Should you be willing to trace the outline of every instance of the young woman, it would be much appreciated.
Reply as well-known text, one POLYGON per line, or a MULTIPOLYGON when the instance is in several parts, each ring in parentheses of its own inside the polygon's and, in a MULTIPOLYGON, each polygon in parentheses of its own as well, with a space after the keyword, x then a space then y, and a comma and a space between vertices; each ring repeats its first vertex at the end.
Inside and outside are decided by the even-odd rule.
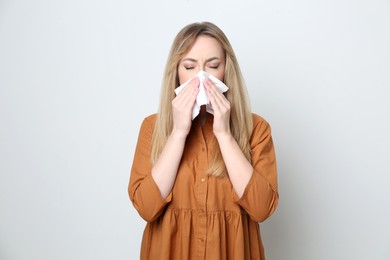
POLYGON ((260 234, 259 223, 268 218, 276 209, 278 202, 276 163, 270 127, 264 119, 257 115, 251 113, 249 101, 237 60, 230 44, 224 33, 214 24, 206 22, 191 24, 183 28, 175 38, 169 55, 163 80, 160 104, 158 113, 145 118, 142 124, 132 166, 128 191, 131 201, 141 216, 147 223, 142 240, 141 259, 164 260, 209 259, 213 260, 224 259, 265 259, 260 234), (213 111, 212 115, 202 106, 198 115, 192 120, 192 114, 199 90, 202 84, 213 111), (221 93, 213 80, 207 77, 201 82, 197 75, 199 71, 204 71, 222 82, 229 88, 227 92, 221 93), (189 81, 186 86, 177 96, 174 89, 189 81))

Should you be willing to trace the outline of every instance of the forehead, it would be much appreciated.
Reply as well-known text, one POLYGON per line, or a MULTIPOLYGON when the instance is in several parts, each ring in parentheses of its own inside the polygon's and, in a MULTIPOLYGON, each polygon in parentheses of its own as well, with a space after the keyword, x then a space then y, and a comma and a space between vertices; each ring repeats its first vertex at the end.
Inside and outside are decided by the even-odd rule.
POLYGON ((193 45, 184 56, 183 58, 189 57, 194 58, 208 58, 212 56, 215 57, 223 58, 224 54, 224 53, 223 49, 221 45, 215 38, 208 36, 203 36, 203 35, 198 37, 193 45))

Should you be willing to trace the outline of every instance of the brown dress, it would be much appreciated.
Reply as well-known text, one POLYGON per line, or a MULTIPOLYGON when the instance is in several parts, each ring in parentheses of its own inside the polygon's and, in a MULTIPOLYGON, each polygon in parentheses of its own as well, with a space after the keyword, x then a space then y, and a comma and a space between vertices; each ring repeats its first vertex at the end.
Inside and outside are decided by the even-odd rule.
POLYGON ((261 240, 259 223, 268 218, 276 209, 278 201, 276 163, 270 127, 264 119, 257 115, 253 114, 254 129, 250 139, 252 155, 253 174, 241 198, 237 196, 228 177, 211 177, 207 175, 208 163, 214 150, 219 148, 212 130, 213 120, 212 115, 208 115, 203 126, 195 119, 187 139, 181 162, 173 189, 166 199, 162 198, 158 188, 151 175, 150 146, 156 115, 152 115, 144 119, 140 131, 132 167, 128 192, 134 206, 141 216, 147 223, 143 236, 141 250, 141 259, 156 260, 218 259, 250 260, 265 259, 263 246, 261 240))

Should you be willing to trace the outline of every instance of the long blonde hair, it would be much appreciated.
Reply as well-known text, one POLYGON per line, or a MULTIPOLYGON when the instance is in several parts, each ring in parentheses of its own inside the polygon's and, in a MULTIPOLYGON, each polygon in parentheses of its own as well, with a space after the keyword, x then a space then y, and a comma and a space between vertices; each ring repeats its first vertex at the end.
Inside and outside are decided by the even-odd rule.
MULTIPOLYGON (((225 34, 215 25, 209 22, 204 22, 190 24, 185 27, 177 34, 172 45, 167 61, 165 71, 163 78, 162 85, 159 108, 151 144, 151 158, 153 165, 157 160, 162 151, 173 128, 173 119, 171 103, 175 96, 174 89, 178 87, 179 83, 177 69, 181 59, 191 48, 199 36, 203 35, 215 38, 220 44, 225 54, 226 63, 223 82, 230 88, 226 93, 226 97, 229 101, 231 106, 230 123, 230 129, 233 136, 246 157, 250 162, 251 158, 249 140, 251 135, 253 126, 252 117, 248 95, 240 69, 234 52, 225 34)), ((209 167, 209 175, 216 176, 222 176, 226 175, 226 168, 218 145, 209 167)), ((217 142, 214 137, 214 142, 217 142)))

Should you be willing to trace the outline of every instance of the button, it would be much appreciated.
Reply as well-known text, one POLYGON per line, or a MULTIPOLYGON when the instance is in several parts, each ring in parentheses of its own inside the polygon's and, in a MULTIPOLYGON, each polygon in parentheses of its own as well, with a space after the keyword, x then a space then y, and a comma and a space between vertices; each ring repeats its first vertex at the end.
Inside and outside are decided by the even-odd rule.
POLYGON ((202 177, 201 182, 204 182, 205 180, 205 178, 203 178, 202 177))
POLYGON ((202 149, 203 153, 205 150, 204 146, 202 149))
POLYGON ((204 240, 203 238, 202 238, 200 238, 200 242, 202 242, 203 244, 204 240))

